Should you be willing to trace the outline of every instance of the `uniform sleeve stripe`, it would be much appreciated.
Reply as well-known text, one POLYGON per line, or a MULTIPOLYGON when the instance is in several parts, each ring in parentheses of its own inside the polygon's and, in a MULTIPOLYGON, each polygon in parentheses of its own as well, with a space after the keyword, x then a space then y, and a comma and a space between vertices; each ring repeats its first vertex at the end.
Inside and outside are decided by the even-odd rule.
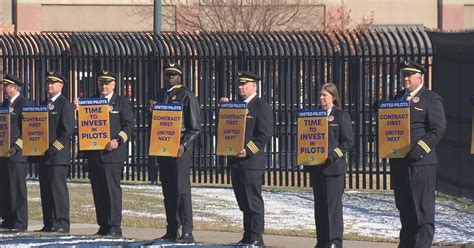
POLYGON ((247 147, 255 154, 259 152, 259 148, 257 147, 253 141, 251 141, 247 143, 247 147))
POLYGON ((343 153, 341 149, 339 148, 335 148, 334 150, 337 154, 339 157, 343 157, 343 153))
POLYGON ((123 131, 121 131, 118 133, 118 137, 119 135, 123 140, 125 143, 128 139, 128 135, 123 131))
POLYGON ((15 142, 16 145, 22 149, 23 149, 23 142, 21 138, 18 138, 15 142))
POLYGON ((58 150, 62 150, 64 147, 64 145, 57 140, 56 139, 53 143, 53 146, 58 150))
POLYGON ((256 150, 252 147, 248 145, 247 146, 254 154, 258 152, 257 150, 256 150))
POLYGON ((423 140, 419 140, 418 143, 425 151, 427 153, 431 152, 431 149, 423 140))

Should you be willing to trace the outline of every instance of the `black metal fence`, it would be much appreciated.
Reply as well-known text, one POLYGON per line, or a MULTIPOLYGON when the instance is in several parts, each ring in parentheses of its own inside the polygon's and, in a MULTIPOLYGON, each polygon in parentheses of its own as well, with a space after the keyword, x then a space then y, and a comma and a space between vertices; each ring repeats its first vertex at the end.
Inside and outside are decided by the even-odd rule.
MULTIPOLYGON (((48 70, 57 70, 67 76, 69 83, 63 92, 71 99, 93 95, 96 90, 94 75, 99 69, 106 68, 118 74, 117 92, 129 97, 133 103, 137 126, 135 135, 131 140, 129 159, 126 164, 124 178, 128 180, 147 180, 154 175, 155 167, 154 160, 147 157, 149 130, 144 104, 162 85, 162 65, 167 60, 178 61, 184 68, 184 84, 195 92, 201 104, 202 132, 194 148, 192 178, 194 183, 230 183, 230 177, 226 159, 215 155, 216 141, 216 112, 219 98, 225 96, 236 98, 235 78, 238 70, 247 69, 258 73, 262 78, 259 88, 259 95, 271 104, 274 110, 275 134, 268 146, 265 184, 277 186, 309 186, 309 175, 296 165, 296 126, 295 111, 304 108, 316 108, 318 101, 318 87, 325 82, 334 82, 340 91, 343 108, 351 114, 354 125, 356 145, 349 157, 348 188, 388 189, 390 184, 388 176, 389 167, 387 161, 377 159, 375 124, 375 114, 369 107, 375 99, 387 99, 394 94, 399 87, 398 64, 406 58, 424 63, 429 70, 431 66, 432 51, 430 41, 422 26, 375 28, 363 31, 352 31, 333 33, 314 32, 238 33, 166 33, 159 35, 148 33, 60 33, 0 34, 0 47, 3 52, 3 70, 21 77, 27 84, 24 89, 25 95, 37 103, 46 97, 44 78, 48 70)), ((75 149, 71 169, 71 178, 83 178, 87 176, 85 162, 75 158, 75 149)), ((30 165, 30 176, 36 176, 35 167, 30 165)), ((429 73, 425 82, 430 83, 429 73)))

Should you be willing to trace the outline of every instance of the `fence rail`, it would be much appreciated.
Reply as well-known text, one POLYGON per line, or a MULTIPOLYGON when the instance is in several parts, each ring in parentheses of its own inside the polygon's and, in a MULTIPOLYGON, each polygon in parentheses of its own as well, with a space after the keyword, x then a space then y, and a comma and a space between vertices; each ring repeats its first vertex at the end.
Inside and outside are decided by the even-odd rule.
MULTIPOLYGON (((251 70, 262 76, 258 93, 274 108, 275 134, 268 146, 265 184, 277 186, 309 186, 308 174, 296 165, 296 110, 304 108, 316 108, 318 103, 318 87, 325 82, 334 82, 340 91, 343 108, 350 113, 354 124, 355 138, 355 147, 349 156, 348 188, 388 189, 390 185, 388 177, 389 167, 387 160, 377 160, 375 124, 375 114, 369 107, 375 99, 389 99, 399 87, 398 63, 406 59, 417 60, 430 69, 433 52, 430 41, 422 26, 399 26, 333 33, 313 32, 284 32, 262 33, 258 32, 168 33, 157 35, 150 33, 51 33, 0 34, 1 57, 4 72, 16 74, 26 82, 24 93, 31 100, 37 103, 46 97, 44 78, 47 70, 56 70, 67 76, 69 81, 63 92, 71 100, 78 97, 92 96, 96 92, 95 73, 103 67, 118 74, 117 92, 130 98, 134 106, 137 129, 131 141, 129 158, 125 167, 124 180, 154 180, 157 172, 155 160, 147 155, 149 134, 148 117, 143 106, 163 84, 161 69, 166 60, 178 61, 184 67, 184 84, 196 93, 201 104, 202 132, 193 149, 192 181, 196 183, 230 183, 230 171, 224 158, 215 155, 216 143, 216 112, 219 98, 225 96, 236 99, 237 93, 235 83, 237 71, 244 69, 251 70)), ((70 173, 71 178, 83 178, 87 176, 86 162, 74 157, 78 151, 74 149, 70 173)), ((36 176, 35 165, 30 165, 29 172, 32 177, 36 176)), ((429 84, 431 80, 429 72, 425 78, 425 83, 429 84)), ((73 147, 77 147, 77 138, 73 138, 73 147)))

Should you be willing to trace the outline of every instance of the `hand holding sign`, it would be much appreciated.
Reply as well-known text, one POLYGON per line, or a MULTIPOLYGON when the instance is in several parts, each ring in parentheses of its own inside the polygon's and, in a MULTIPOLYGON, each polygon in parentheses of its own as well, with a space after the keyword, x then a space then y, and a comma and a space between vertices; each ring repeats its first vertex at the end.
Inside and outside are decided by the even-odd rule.
POLYGON ((178 151, 177 157, 181 157, 183 155, 185 151, 185 147, 182 145, 180 145, 180 147, 178 151))
POLYGON ((76 112, 79 108, 80 104, 79 103, 79 99, 76 98, 73 102, 76 112))
POLYGON ((14 156, 17 152, 17 150, 14 146, 10 148, 8 152, 9 156, 10 157, 14 156))
POLYGON ((230 101, 229 98, 225 97, 221 97, 223 98, 220 98, 219 102, 221 103, 225 103, 230 101))
POLYGON ((105 149, 110 152, 113 151, 117 149, 119 145, 117 139, 113 139, 106 145, 105 149))
POLYGON ((247 157, 247 154, 245 149, 242 149, 237 156, 238 157, 243 158, 247 157))

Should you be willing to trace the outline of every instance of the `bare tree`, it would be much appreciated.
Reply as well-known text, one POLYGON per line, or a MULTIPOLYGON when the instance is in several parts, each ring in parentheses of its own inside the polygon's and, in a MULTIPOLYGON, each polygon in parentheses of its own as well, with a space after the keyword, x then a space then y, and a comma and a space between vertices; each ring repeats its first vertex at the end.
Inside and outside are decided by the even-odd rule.
POLYGON ((354 21, 351 17, 351 10, 346 7, 344 2, 333 11, 329 12, 327 15, 325 24, 324 29, 327 32, 346 30, 350 29, 351 30, 356 29, 360 30, 367 29, 370 25, 374 23, 375 19, 374 12, 371 12, 370 16, 364 16, 363 20, 358 21, 354 21))
MULTIPOLYGON (((163 0, 163 30, 184 31, 182 30, 191 31, 199 30, 206 31, 275 31, 298 30, 319 30, 323 28, 324 18, 324 9, 323 5, 301 4, 301 0, 191 0, 163 0)), ((145 20, 147 18, 152 18, 153 12, 153 7, 141 5, 133 8, 133 14, 145 20)))

